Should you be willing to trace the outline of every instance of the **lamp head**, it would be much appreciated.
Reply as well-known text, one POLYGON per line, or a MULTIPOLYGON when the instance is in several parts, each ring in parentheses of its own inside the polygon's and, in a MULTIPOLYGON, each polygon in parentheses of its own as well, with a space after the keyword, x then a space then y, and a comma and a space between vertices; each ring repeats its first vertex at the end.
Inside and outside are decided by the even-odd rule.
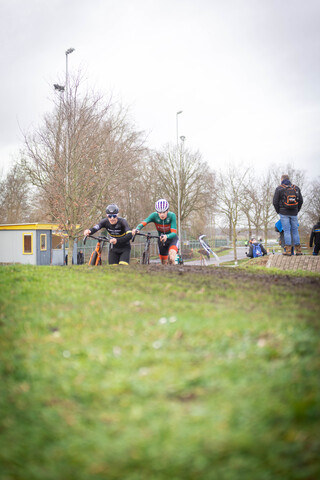
POLYGON ((71 53, 75 50, 74 48, 70 48, 66 50, 65 54, 67 55, 71 53))
POLYGON ((54 84, 53 87, 54 85, 54 89, 59 91, 62 92, 65 90, 65 87, 58 84, 54 84))

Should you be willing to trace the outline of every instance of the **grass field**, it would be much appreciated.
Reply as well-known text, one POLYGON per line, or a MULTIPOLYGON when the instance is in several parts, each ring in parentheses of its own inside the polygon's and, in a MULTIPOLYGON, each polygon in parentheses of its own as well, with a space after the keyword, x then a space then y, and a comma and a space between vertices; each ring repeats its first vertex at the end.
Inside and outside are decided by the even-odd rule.
POLYGON ((16 265, 0 267, 1 310, 0 317, 0 480, 248 480, 315 480, 320 478, 319 448, 320 404, 319 276, 266 274, 261 270, 213 268, 191 272, 184 268, 146 267, 37 267, 16 265))

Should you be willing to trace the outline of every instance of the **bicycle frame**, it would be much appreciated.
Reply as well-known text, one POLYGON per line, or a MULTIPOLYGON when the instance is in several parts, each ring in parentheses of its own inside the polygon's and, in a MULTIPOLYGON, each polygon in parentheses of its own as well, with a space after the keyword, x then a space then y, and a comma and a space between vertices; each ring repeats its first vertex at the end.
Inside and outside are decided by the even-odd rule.
POLYGON ((149 264, 150 262, 150 249, 151 239, 154 238, 158 240, 159 240, 159 236, 151 235, 150 231, 146 234, 139 232, 137 232, 136 235, 142 236, 146 237, 146 240, 144 250, 142 255, 142 259, 141 263, 144 264, 149 264))
POLYGON ((84 238, 83 242, 85 246, 85 244, 88 237, 92 238, 93 238, 98 241, 97 242, 95 250, 92 253, 89 260, 88 265, 92 265, 97 266, 102 264, 102 258, 101 260, 102 250, 105 243, 109 242, 109 238, 105 236, 99 236, 97 237, 93 235, 88 235, 90 236, 84 238))

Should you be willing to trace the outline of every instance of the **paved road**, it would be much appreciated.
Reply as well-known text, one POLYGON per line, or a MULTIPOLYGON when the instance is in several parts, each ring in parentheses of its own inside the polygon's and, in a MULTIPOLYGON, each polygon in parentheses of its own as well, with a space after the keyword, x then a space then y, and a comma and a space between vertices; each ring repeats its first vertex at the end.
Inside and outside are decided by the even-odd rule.
MULTIPOLYGON (((220 264, 234 260, 234 255, 233 250, 232 252, 226 255, 219 257, 220 264)), ((237 254, 238 260, 245 258, 246 258, 246 255, 247 247, 237 247, 237 254)), ((186 260, 185 265, 201 265, 201 261, 200 260, 196 260, 194 261, 187 261, 186 260)), ((206 259, 206 265, 212 265, 216 263, 215 259, 211 256, 209 260, 206 259)))

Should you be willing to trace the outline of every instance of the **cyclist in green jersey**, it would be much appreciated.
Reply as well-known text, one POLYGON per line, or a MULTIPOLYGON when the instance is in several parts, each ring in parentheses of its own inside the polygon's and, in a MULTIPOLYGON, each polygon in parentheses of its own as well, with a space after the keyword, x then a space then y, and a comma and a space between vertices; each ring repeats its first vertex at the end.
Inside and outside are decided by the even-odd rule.
POLYGON ((179 245, 179 240, 177 234, 176 215, 172 212, 169 211, 169 203, 164 199, 160 199, 155 204, 155 211, 139 224, 136 228, 132 230, 133 236, 149 223, 153 222, 158 232, 159 236, 158 247, 159 245, 159 256, 162 264, 174 264, 179 245))

